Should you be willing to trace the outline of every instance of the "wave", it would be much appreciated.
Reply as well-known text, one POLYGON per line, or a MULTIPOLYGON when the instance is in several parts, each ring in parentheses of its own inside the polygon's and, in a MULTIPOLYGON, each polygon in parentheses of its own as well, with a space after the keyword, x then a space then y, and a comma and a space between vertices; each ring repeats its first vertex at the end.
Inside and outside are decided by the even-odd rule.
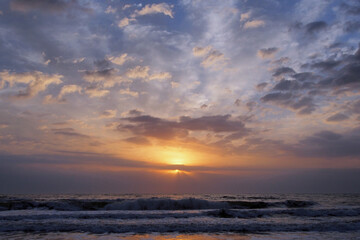
POLYGON ((331 208, 323 209, 306 209, 302 208, 300 209, 260 209, 256 210, 244 209, 239 210, 233 209, 201 210, 197 210, 191 211, 187 210, 181 211, 178 210, 174 211, 165 210, 157 211, 125 211, 121 210, 117 211, 76 211, 70 212, 48 211, 44 212, 40 211, 21 211, 15 214, 5 215, 0 215, 0 221, 10 221, 33 220, 58 219, 137 219, 157 219, 172 218, 177 219, 184 218, 182 219, 201 217, 226 218, 238 218, 249 219, 254 218, 290 216, 297 217, 310 217, 315 218, 338 217, 360 217, 360 208, 349 208, 335 209, 331 208))
POLYGON ((0 199, 0 211, 13 210, 38 209, 65 211, 83 211, 106 210, 186 210, 209 209, 227 209, 231 208, 236 209, 253 209, 274 207, 301 208, 312 206, 317 203, 309 201, 301 201, 289 200, 277 202, 255 201, 210 201, 202 199, 188 198, 176 200, 168 198, 142 198, 138 199, 113 199, 109 200, 75 199, 43 200, 19 199, 0 199))
POLYGON ((257 209, 273 207, 300 208, 308 207, 316 204, 315 202, 290 200, 274 202, 260 201, 235 201, 231 200, 223 201, 210 201, 202 199, 190 198, 181 199, 177 200, 169 198, 151 198, 129 199, 103 199, 99 200, 93 199, 67 199, 49 200, 15 199, 0 199, 0 211, 13 210, 40 209, 63 211, 84 211, 107 210, 190 210, 213 209, 257 209))
POLYGON ((50 232, 86 232, 99 234, 110 233, 149 233, 156 232, 160 233, 177 232, 195 233, 242 232, 248 233, 261 232, 307 232, 311 231, 324 232, 334 232, 359 231, 360 227, 360 220, 343 220, 339 221, 329 220, 318 223, 303 222, 303 223, 292 222, 288 223, 284 222, 280 223, 267 221, 259 222, 247 222, 239 221, 235 222, 229 221, 217 221, 213 222, 205 221, 185 221, 184 219, 174 220, 175 219, 168 220, 167 219, 160 221, 153 220, 144 222, 134 221, 129 221, 123 222, 118 220, 106 221, 102 220, 96 221, 93 220, 89 221, 84 220, 74 221, 28 221, 24 222, 18 221, 13 221, 0 224, 0 232, 39 232, 43 233, 50 232))
POLYGON ((278 215, 285 215, 299 217, 314 217, 312 218, 321 217, 355 217, 360 216, 360 208, 346 208, 338 209, 334 208, 320 209, 309 209, 301 208, 299 209, 274 209, 268 210, 270 209, 258 210, 243 210, 225 209, 221 209, 207 212, 208 216, 223 218, 251 218, 272 217, 278 215))

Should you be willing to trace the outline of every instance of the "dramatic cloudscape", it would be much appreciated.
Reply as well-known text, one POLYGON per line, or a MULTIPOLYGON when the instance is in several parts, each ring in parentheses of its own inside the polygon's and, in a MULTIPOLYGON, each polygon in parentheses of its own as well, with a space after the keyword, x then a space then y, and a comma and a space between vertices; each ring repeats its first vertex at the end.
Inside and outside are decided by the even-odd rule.
POLYGON ((149 192, 327 192, 354 192, 360 189, 360 3, 356 0, 260 0, 215 0, 147 1, 33 0, 5 0, 0 2, 0 193, 47 192, 112 192, 116 193, 149 192))

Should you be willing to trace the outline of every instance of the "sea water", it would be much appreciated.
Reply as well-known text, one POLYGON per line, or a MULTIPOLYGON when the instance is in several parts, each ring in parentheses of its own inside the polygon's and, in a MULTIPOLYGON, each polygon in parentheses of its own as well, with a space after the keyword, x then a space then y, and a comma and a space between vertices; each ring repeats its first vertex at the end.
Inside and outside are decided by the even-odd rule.
POLYGON ((105 194, 101 195, 0 195, 0 239, 173 239, 360 239, 360 194, 242 194, 172 195, 140 195, 132 194, 124 195, 105 194))

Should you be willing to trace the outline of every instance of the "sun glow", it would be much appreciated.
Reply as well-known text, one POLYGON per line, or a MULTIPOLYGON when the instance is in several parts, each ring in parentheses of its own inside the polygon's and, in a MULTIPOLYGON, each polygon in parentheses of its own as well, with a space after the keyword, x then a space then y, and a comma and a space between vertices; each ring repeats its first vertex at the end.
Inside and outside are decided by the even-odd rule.
POLYGON ((163 158, 163 162, 170 165, 192 165, 194 162, 194 154, 193 152, 186 149, 172 148, 166 148, 168 149, 163 149, 160 153, 161 157, 163 158))
POLYGON ((189 175, 190 173, 190 172, 178 169, 174 169, 176 170, 167 170, 166 172, 173 175, 189 175))

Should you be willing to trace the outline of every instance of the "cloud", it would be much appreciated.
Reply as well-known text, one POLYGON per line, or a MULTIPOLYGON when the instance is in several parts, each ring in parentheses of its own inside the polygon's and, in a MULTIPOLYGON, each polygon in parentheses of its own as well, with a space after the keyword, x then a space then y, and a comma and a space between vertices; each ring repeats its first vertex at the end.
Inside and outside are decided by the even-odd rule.
POLYGON ((206 104, 202 104, 200 107, 200 109, 207 109, 208 107, 208 105, 206 104))
POLYGON ((263 91, 268 84, 269 83, 264 82, 262 83, 260 83, 256 85, 256 89, 259 91, 263 91))
POLYGON ((0 125, 0 129, 8 128, 10 126, 7 124, 1 123, 0 125))
MULTIPOLYGON (((354 54, 341 54, 335 59, 333 55, 326 59, 316 60, 312 59, 307 63, 301 65, 301 68, 309 69, 313 72, 308 71, 297 73, 290 67, 283 66, 273 70, 273 79, 276 83, 265 96, 260 99, 264 102, 269 102, 278 106, 286 108, 295 111, 299 114, 309 114, 316 110, 317 107, 323 107, 330 102, 323 101, 319 104, 315 104, 315 99, 324 96, 331 98, 348 92, 351 95, 360 89, 359 74, 360 76, 360 51, 358 48, 354 54)), ((343 113, 339 113, 332 116, 328 117, 327 122, 339 122, 350 118, 343 113)), ((350 104, 347 108, 352 112, 350 104)), ((334 109, 334 112, 339 110, 334 109)))
POLYGON ((180 85, 180 83, 179 82, 171 81, 171 86, 174 90, 174 88, 178 88, 180 85))
POLYGON ((240 22, 242 22, 250 18, 251 14, 251 11, 247 11, 249 12, 243 13, 240 15, 240 22))
POLYGON ((139 93, 134 91, 132 91, 128 88, 124 89, 122 89, 118 92, 121 94, 125 95, 129 95, 133 97, 138 97, 139 95, 139 93))
POLYGON ((279 49, 275 47, 271 47, 273 48, 267 48, 258 50, 257 54, 260 58, 264 59, 269 58, 273 58, 276 52, 278 52, 279 49))
POLYGON ((139 145, 151 145, 151 142, 145 137, 131 137, 124 140, 124 141, 139 145))
POLYGON ((149 75, 149 73, 148 73, 150 69, 149 66, 137 66, 135 67, 127 70, 126 73, 125 73, 128 78, 136 79, 140 78, 141 79, 147 78, 149 75))
POLYGON ((312 22, 305 25, 305 29, 308 34, 312 34, 317 33, 326 29, 328 25, 327 24, 326 22, 322 21, 314 21, 316 22, 312 22))
POLYGON ((10 3, 10 9, 14 11, 23 12, 28 12, 37 10, 45 12, 54 13, 58 13, 66 11, 70 9, 74 9, 83 11, 87 12, 91 12, 93 10, 92 9, 85 7, 81 6, 78 2, 77 0, 11 0, 10 3))
MULTIPOLYGON (((356 15, 360 15, 360 5, 358 4, 356 5, 350 4, 343 2, 342 4, 341 2, 340 8, 347 14, 356 15)), ((357 1, 353 2, 354 3, 357 1)))
POLYGON ((108 90, 100 89, 92 87, 88 87, 85 91, 86 94, 91 98, 101 97, 105 96, 111 92, 108 90))
POLYGON ((356 128, 349 132, 344 134, 340 134, 330 131, 324 131, 318 132, 314 134, 299 141, 299 143, 295 145, 293 149, 294 153, 300 156, 305 157, 315 157, 332 158, 343 157, 358 158, 360 155, 360 128, 356 128))
POLYGON ((262 98, 263 101, 268 102, 272 101, 274 102, 278 102, 286 100, 289 100, 292 96, 292 94, 291 93, 287 93, 278 92, 274 93, 270 93, 266 95, 263 97, 262 98))
POLYGON ((213 67, 217 68, 226 65, 225 61, 226 61, 224 54, 216 50, 215 50, 208 54, 202 62, 201 64, 206 68, 213 67))
POLYGON ((146 115, 123 118, 122 120, 131 123, 129 124, 120 123, 117 129, 121 131, 127 130, 136 136, 150 137, 169 140, 175 138, 182 138, 187 137, 190 131, 207 131, 217 133, 230 133, 245 136, 249 131, 241 120, 232 120, 230 115, 225 115, 205 116, 197 118, 188 117, 186 116, 180 117, 178 121, 171 121, 146 115))
POLYGON ((352 112, 356 114, 360 114, 360 99, 358 100, 357 100, 351 103, 350 109, 351 111, 352 112))
POLYGON ((139 116, 143 114, 143 111, 141 110, 136 109, 132 109, 127 112, 125 112, 121 114, 123 117, 128 116, 133 116, 131 117, 138 116, 139 116))
POLYGON ((344 31, 351 33, 354 33, 360 30, 360 22, 356 21, 347 21, 344 25, 344 31))
POLYGON ((105 13, 110 14, 115 14, 117 10, 115 9, 117 8, 113 8, 113 7, 109 5, 106 9, 105 12, 105 13))
POLYGON ((341 113, 337 113, 333 115, 326 119, 326 121, 331 122, 338 122, 346 120, 349 118, 347 115, 341 113))
POLYGON ((274 86, 273 90, 284 91, 295 91, 299 89, 300 88, 300 84, 295 80, 288 80, 282 79, 281 81, 274 86))
POLYGON ((46 95, 43 100, 44 105, 45 104, 63 103, 67 100, 64 97, 65 95, 76 92, 81 93, 82 89, 83 88, 77 85, 66 85, 64 86, 63 86, 59 93, 57 97, 55 98, 51 95, 46 95))
MULTIPOLYGON (((158 14, 163 14, 170 17, 170 18, 174 18, 174 15, 172 10, 173 6, 166 3, 161 3, 155 4, 146 4, 143 8, 139 10, 135 10, 133 14, 132 13, 129 19, 129 17, 125 17, 120 20, 117 24, 119 28, 123 28, 127 26, 132 22, 135 22, 137 17, 140 16, 158 14)), ((132 5, 124 5, 123 10, 128 8, 132 5)))
MULTIPOLYGON (((307 80, 311 80, 318 88, 325 89, 332 89, 335 94, 341 93, 345 91, 353 91, 356 89, 360 89, 359 75, 360 73, 360 53, 359 49, 353 54, 347 55, 349 54, 340 55, 337 60, 333 60, 332 58, 303 65, 305 67, 309 67, 318 71, 318 74, 312 73, 303 73, 303 79, 299 79, 302 81, 307 80), (316 82, 313 80, 317 80, 316 82)), ((293 76, 298 79, 298 75, 293 76)))
POLYGON ((111 109, 103 111, 100 115, 100 118, 114 118, 116 116, 117 110, 112 110, 111 109))
POLYGON ((85 71, 84 74, 83 79, 88 82, 90 83, 94 83, 99 84, 106 88, 111 87, 112 87, 116 84, 126 81, 127 80, 123 79, 120 75, 117 75, 117 71, 113 68, 109 68, 101 70, 85 71))
POLYGON ((256 28, 260 27, 265 26, 265 21, 261 20, 250 20, 252 21, 247 21, 244 25, 244 27, 245 29, 256 28))
POLYGON ((327 61, 322 61, 311 64, 311 67, 316 68, 318 68, 324 70, 331 70, 340 65, 341 63, 341 61, 329 60, 325 60, 327 61))
POLYGON ((218 70, 226 65, 227 65, 227 60, 224 55, 224 54, 219 51, 215 49, 211 46, 206 46, 208 47, 194 47, 193 50, 193 55, 197 57, 202 57, 202 60, 201 65, 206 68, 212 68, 218 70))
POLYGON ((273 76, 275 76, 276 77, 285 75, 289 74, 293 74, 297 73, 291 68, 287 67, 281 67, 276 69, 275 70, 273 76))
POLYGON ((194 47, 193 50, 193 55, 197 57, 201 57, 206 55, 214 48, 211 46, 207 46, 205 47, 194 47))
POLYGON ((148 4, 144 6, 141 10, 136 10, 134 14, 136 16, 141 16, 145 15, 158 14, 160 13, 170 17, 170 18, 174 18, 172 10, 173 6, 166 3, 160 3, 158 4, 148 4))
POLYGON ((151 75, 149 78, 149 80, 164 80, 171 79, 172 77, 171 73, 167 72, 159 72, 161 73, 156 73, 151 75))
POLYGON ((130 4, 125 4, 122 8, 122 10, 125 10, 133 6, 130 4))
POLYGON ((0 72, 0 89, 6 88, 6 86, 11 88, 16 85, 27 84, 26 89, 20 91, 13 97, 18 99, 25 98, 31 98, 35 96, 40 92, 45 91, 49 85, 54 84, 58 84, 62 83, 63 75, 53 74, 47 74, 37 71, 21 73, 12 73, 6 70, 0 72))
POLYGON ((316 76, 311 72, 303 72, 301 73, 297 73, 291 76, 297 80, 302 82, 308 80, 312 80, 316 79, 316 76))
POLYGON ((132 59, 130 56, 129 58, 127 53, 124 53, 117 57, 113 56, 108 57, 108 60, 117 65, 122 65, 127 61, 132 59))
POLYGON ((234 103, 235 106, 240 107, 241 105, 241 100, 240 99, 236 99, 234 103))
POLYGON ((137 20, 133 18, 129 18, 125 17, 118 22, 118 26, 119 28, 123 28, 127 26, 132 22, 136 21, 137 20))
POLYGON ((85 135, 77 132, 72 128, 57 128, 55 129, 51 129, 51 132, 56 135, 60 135, 62 136, 69 137, 86 138, 91 138, 87 135, 85 135))
POLYGON ((292 110, 297 111, 298 114, 302 115, 307 114, 311 114, 315 109, 315 105, 313 99, 313 98, 305 96, 299 97, 293 95, 292 93, 288 92, 282 93, 284 92, 276 92, 274 93, 270 93, 261 98, 262 102, 270 102, 277 105, 284 107, 286 107, 292 110))
POLYGON ((61 99, 67 94, 74 93, 76 92, 81 93, 82 89, 80 86, 76 85, 72 85, 74 84, 70 85, 64 85, 61 90, 57 98, 60 99, 61 99))

